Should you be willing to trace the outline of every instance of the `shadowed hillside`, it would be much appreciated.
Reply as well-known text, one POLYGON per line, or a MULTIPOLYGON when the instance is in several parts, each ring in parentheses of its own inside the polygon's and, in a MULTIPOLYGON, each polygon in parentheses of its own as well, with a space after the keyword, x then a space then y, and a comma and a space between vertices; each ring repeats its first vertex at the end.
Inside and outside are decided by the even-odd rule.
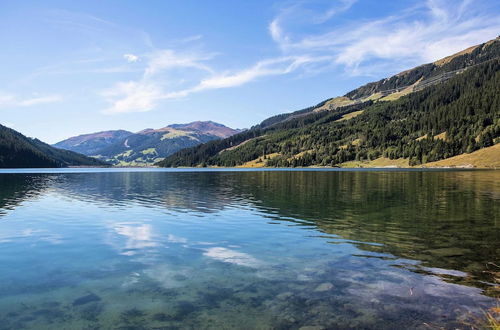
POLYGON ((58 149, 42 142, 40 140, 28 138, 12 129, 0 125, 0 168, 28 168, 80 166, 100 166, 107 165, 105 162, 88 157, 71 151, 58 149))

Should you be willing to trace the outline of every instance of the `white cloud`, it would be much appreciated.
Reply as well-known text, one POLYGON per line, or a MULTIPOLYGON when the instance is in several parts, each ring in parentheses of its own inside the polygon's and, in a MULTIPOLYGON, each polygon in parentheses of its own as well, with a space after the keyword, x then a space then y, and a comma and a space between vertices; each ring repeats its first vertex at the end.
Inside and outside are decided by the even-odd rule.
POLYGON ((311 59, 304 57, 285 57, 283 58, 278 58, 261 61, 257 63, 252 67, 233 74, 228 74, 216 76, 202 80, 195 90, 200 90, 224 88, 239 86, 263 76, 278 75, 289 73, 294 70, 302 64, 312 61, 311 59))
POLYGON ((62 96, 58 95, 35 96, 29 97, 22 97, 17 95, 11 94, 6 94, 0 93, 0 107, 26 107, 39 105, 46 104, 61 102, 63 100, 62 96))
POLYGON ((139 60, 139 56, 132 54, 124 54, 123 56, 126 61, 132 63, 137 62, 139 60))
POLYGON ((234 73, 215 76, 202 80, 198 85, 187 91, 191 92, 195 92, 204 90, 236 87, 257 79, 261 77, 277 75, 282 75, 290 73, 305 65, 317 62, 327 61, 332 58, 327 56, 319 57, 297 56, 290 56, 288 57, 281 57, 260 61, 250 68, 234 73))
POLYGON ((212 58, 213 54, 181 54, 169 49, 165 50, 158 50, 148 55, 144 56, 147 62, 141 77, 137 80, 133 81, 118 82, 111 88, 105 90, 101 93, 111 105, 102 112, 109 114, 140 112, 144 112, 149 111, 155 108, 160 100, 173 98, 169 93, 165 92, 164 85, 168 83, 168 72, 173 69, 186 68, 204 72, 212 72, 212 69, 202 62, 212 58))
MULTIPOLYGON (((299 14, 312 15, 309 25, 323 23, 339 12, 348 10, 355 1, 344 1, 342 5, 327 12, 315 14, 293 5, 292 10, 284 10, 269 24, 269 31, 272 38, 286 54, 328 54, 335 57, 335 64, 344 66, 352 73, 366 73, 374 68, 393 69, 397 67, 406 67, 436 60, 497 36, 500 29, 500 22, 496 14, 490 11, 477 1, 465 0, 459 2, 447 0, 429 0, 423 4, 386 17, 369 20, 358 19, 354 22, 325 28, 322 33, 302 35, 284 29, 291 17, 296 18, 299 14), (381 66, 381 62, 388 65, 381 66)), ((305 30, 303 25, 300 30, 305 30)))
POLYGON ((333 60, 328 56, 313 57, 303 56, 291 56, 274 58, 260 61, 251 67, 234 73, 212 74, 192 87, 173 91, 165 91, 160 82, 153 80, 151 76, 172 67, 190 67, 212 73, 214 71, 194 59, 187 58, 179 59, 173 56, 171 52, 165 52, 162 58, 156 57, 154 63, 149 63, 143 78, 139 81, 120 82, 113 88, 102 93, 112 105, 104 112, 110 114, 133 112, 144 112, 152 110, 162 100, 182 98, 194 93, 208 90, 237 87, 266 76, 285 75, 309 64, 333 60))
POLYGON ((112 88, 103 92, 102 95, 107 98, 111 105, 111 106, 103 112, 110 114, 118 113, 141 112, 151 111, 156 105, 157 101, 161 99, 162 93, 161 88, 155 84, 142 81, 137 82, 131 81, 126 82, 119 82, 112 88))
POLYGON ((279 19, 277 18, 270 23, 268 28, 271 36, 276 42, 282 43, 287 42, 286 38, 283 37, 283 32, 279 22, 279 19))
POLYGON ((260 61, 249 68, 233 72, 217 73, 209 66, 205 62, 213 58, 216 54, 196 53, 181 54, 171 50, 160 50, 143 57, 148 60, 141 78, 135 81, 120 82, 111 88, 106 90, 101 93, 111 105, 103 113, 111 114, 149 111, 154 109, 160 101, 185 97, 193 93, 209 90, 236 87, 255 80, 261 77, 287 74, 307 65, 327 60, 331 61, 331 57, 290 56, 273 58, 260 61), (193 81, 191 87, 187 87, 167 90, 166 85, 171 82, 168 73, 174 69, 190 69, 204 76, 193 81))

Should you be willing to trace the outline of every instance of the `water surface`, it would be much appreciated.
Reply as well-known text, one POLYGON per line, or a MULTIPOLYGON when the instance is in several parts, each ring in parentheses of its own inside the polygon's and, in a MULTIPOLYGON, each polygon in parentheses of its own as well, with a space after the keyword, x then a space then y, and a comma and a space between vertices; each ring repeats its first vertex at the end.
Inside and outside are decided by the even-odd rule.
POLYGON ((495 306, 499 292, 495 284, 500 256, 500 171, 293 171, 93 170, 71 169, 67 170, 3 171, 0 176, 0 329, 297 329, 311 325, 317 329, 354 328, 359 329, 464 328, 482 316, 483 311, 495 306))

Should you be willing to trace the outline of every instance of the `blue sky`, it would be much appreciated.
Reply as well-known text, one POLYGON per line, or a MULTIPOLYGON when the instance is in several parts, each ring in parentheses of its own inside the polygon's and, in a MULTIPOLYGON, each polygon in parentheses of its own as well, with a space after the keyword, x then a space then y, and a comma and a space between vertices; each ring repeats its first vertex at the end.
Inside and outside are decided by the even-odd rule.
POLYGON ((123 0, 93 1, 4 1, 0 1, 0 29, 2 73, 0 77, 0 122, 25 134, 52 143, 74 135, 112 129, 139 130, 198 120, 213 120, 235 128, 249 127, 270 116, 311 106, 327 98, 342 95, 360 85, 442 57, 496 37, 500 32, 500 3, 496 1, 459 0, 399 1, 364 0, 210 1, 127 1, 123 0))

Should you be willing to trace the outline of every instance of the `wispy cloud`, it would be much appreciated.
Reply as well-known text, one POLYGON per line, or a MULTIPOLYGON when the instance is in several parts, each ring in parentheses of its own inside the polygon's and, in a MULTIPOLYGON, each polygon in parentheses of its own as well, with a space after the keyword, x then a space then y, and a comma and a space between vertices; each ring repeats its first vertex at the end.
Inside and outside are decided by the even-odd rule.
POLYGON ((61 102, 63 100, 62 96, 58 95, 53 95, 37 96, 39 95, 28 97, 23 97, 18 95, 12 94, 0 93, 0 107, 27 107, 45 104, 61 102))
POLYGON ((149 111, 156 107, 159 101, 182 98, 194 93, 209 90, 238 87, 262 77, 288 74, 302 67, 323 61, 332 59, 327 56, 314 57, 304 56, 289 56, 273 58, 260 61, 248 68, 233 72, 218 73, 205 63, 216 55, 212 54, 180 54, 170 50, 162 50, 148 56, 149 61, 141 78, 136 81, 119 82, 113 87, 104 91, 102 95, 106 97, 111 106, 103 112, 110 114, 149 111), (207 76, 194 83, 189 87, 173 90, 165 88, 165 71, 179 68, 187 68, 196 70, 203 73, 207 76))
POLYGON ((198 41, 203 38, 203 35, 199 34, 198 35, 194 35, 183 38, 179 40, 179 42, 184 43, 188 43, 198 41))
POLYGON ((272 38, 286 54, 329 54, 335 57, 335 63, 345 67, 348 72, 355 74, 366 73, 375 68, 399 67, 433 61, 478 43, 496 37, 500 28, 498 13, 492 12, 478 1, 468 0, 458 1, 440 0, 429 0, 422 4, 388 16, 368 20, 359 19, 355 22, 340 25, 326 26, 322 33, 304 35, 285 29, 290 18, 301 14, 313 16, 309 19, 316 24, 321 24, 340 12, 348 10, 355 1, 345 1, 325 14, 321 13, 314 14, 297 5, 284 10, 269 24, 269 31, 272 38), (388 65, 382 67, 381 62, 388 65))
POLYGON ((25 99, 21 99, 17 100, 17 104, 20 106, 31 106, 50 103, 55 103, 60 102, 64 99, 59 95, 47 95, 49 96, 34 97, 25 99))
POLYGON ((192 68, 206 71, 213 72, 211 68, 203 63, 203 62, 213 58, 214 54, 179 53, 169 49, 164 50, 158 50, 148 56, 148 64, 144 74, 146 76, 151 76, 165 70, 176 68, 192 68))
POLYGON ((168 94, 171 97, 177 97, 186 96, 189 94, 205 90, 226 88, 237 87, 262 77, 269 76, 282 75, 290 73, 305 65, 325 61, 332 58, 327 56, 319 57, 297 56, 288 56, 286 57, 279 57, 260 61, 250 68, 233 73, 212 76, 212 77, 202 80, 199 84, 192 88, 181 91, 168 94))
POLYGON ((49 65, 36 69, 28 76, 24 78, 24 81, 29 81, 43 76, 66 75, 93 74, 105 74, 126 73, 141 72, 141 70, 133 66, 116 64, 116 58, 101 58, 99 59, 92 59, 76 60, 58 63, 53 65, 49 65))
POLYGON ((105 31, 111 28, 117 28, 117 25, 109 21, 93 15, 81 12, 71 11, 63 9, 52 9, 44 12, 43 21, 59 29, 64 30, 72 31, 89 35, 101 34, 105 31))
POLYGON ((349 10, 358 0, 339 0, 331 1, 313 0, 308 2, 301 1, 287 2, 287 6, 281 8, 278 15, 274 18, 268 26, 268 29, 273 40, 278 43, 281 48, 285 49, 290 45, 291 41, 290 31, 286 31, 288 27, 299 27, 302 29, 306 29, 311 26, 318 25, 325 23, 337 15, 349 10))
POLYGON ((334 16, 343 12, 350 9, 357 1, 358 0, 340 0, 334 5, 327 9, 324 13, 314 17, 314 22, 318 24, 323 23, 330 19, 334 16))
POLYGON ((158 50, 144 56, 146 63, 140 78, 136 80, 118 82, 112 87, 101 92, 101 96, 102 94, 111 105, 102 112, 109 114, 137 112, 145 112, 154 109, 160 100, 173 98, 165 89, 165 85, 168 83, 170 71, 175 69, 186 68, 209 73, 213 72, 211 68, 203 62, 213 57, 211 54, 191 54, 179 53, 169 49, 165 50, 158 50))

